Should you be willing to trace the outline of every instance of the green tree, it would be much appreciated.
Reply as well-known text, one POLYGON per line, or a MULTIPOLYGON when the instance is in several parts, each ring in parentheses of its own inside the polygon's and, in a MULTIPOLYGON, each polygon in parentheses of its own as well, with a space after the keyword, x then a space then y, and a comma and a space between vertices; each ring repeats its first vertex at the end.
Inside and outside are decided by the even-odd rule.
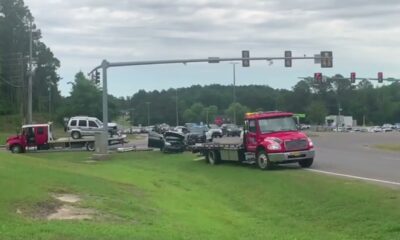
POLYGON ((205 119, 206 124, 213 123, 218 113, 218 107, 214 105, 207 107, 203 109, 202 118, 205 119))
MULTIPOLYGON (((93 82, 86 78, 83 72, 79 72, 75 75, 75 79, 70 96, 66 100, 65 98, 65 103, 58 113, 59 119, 66 117, 70 117, 79 115, 84 116, 92 116, 97 118, 102 119, 102 93, 100 89, 93 82)), ((112 96, 109 96, 109 102, 108 104, 110 120, 116 117, 119 113, 116 107, 116 98, 112 96)))
POLYGON ((231 118, 233 122, 235 112, 236 110, 236 123, 240 125, 243 123, 245 114, 251 110, 247 107, 237 102, 231 104, 226 111, 226 115, 231 117, 231 118))
POLYGON ((307 115, 310 122, 314 124, 324 124, 325 118, 326 115, 327 117, 328 112, 326 107, 324 103, 319 101, 317 102, 312 102, 308 108, 307 115))

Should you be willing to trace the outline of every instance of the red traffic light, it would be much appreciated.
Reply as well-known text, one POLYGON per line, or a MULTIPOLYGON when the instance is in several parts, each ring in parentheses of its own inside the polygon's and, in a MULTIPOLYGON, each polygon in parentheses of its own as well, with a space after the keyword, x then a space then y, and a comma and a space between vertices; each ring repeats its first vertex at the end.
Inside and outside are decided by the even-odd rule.
POLYGON ((322 83, 322 73, 314 73, 314 81, 318 83, 322 83))
POLYGON ((353 71, 350 75, 350 77, 351 83, 355 83, 356 79, 356 73, 354 72, 353 71))
POLYGON ((378 72, 378 82, 381 83, 383 82, 383 73, 382 72, 378 72))

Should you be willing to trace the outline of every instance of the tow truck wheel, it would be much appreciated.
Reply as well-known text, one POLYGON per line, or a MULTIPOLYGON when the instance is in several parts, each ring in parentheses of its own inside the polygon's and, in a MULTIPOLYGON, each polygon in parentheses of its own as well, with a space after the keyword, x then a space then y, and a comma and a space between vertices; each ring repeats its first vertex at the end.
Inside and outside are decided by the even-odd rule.
POLYGON ((310 159, 306 159, 299 161, 299 165, 303 168, 309 168, 313 163, 313 158, 308 158, 310 159))
POLYGON ((12 153, 21 153, 22 151, 22 149, 20 145, 13 145, 10 150, 11 150, 12 153))
POLYGON ((71 137, 74 139, 80 139, 81 137, 81 136, 80 132, 76 131, 75 131, 71 133, 71 137))
POLYGON ((267 155, 264 150, 261 150, 257 153, 257 157, 256 162, 258 167, 262 170, 272 169, 273 165, 269 160, 267 155))
POLYGON ((220 160, 220 157, 219 152, 215 151, 212 151, 212 150, 208 152, 207 157, 209 164, 214 165, 215 165, 219 164, 220 160))

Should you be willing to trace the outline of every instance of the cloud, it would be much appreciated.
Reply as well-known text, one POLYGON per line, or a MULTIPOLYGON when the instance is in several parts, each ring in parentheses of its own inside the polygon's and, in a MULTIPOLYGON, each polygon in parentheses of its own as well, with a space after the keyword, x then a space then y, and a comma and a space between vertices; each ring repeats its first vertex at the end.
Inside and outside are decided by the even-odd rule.
MULTIPOLYGON (((372 66, 374 59, 380 59, 381 66, 393 64, 393 59, 400 54, 400 28, 397 22, 400 9, 400 2, 396 0, 319 0, 234 0, 230 1, 222 0, 121 0, 117 1, 101 0, 25 0, 26 4, 30 7, 43 34, 44 40, 60 59, 62 64, 74 64, 78 67, 87 66, 88 62, 94 65, 104 58, 115 60, 160 59, 184 57, 206 57, 210 55, 231 56, 243 49, 252 49, 252 55, 260 55, 256 53, 283 54, 283 50, 292 49, 297 52, 310 54, 324 49, 335 50, 335 60, 346 62, 348 58, 345 54, 351 54, 359 57, 359 61, 372 66), (379 55, 369 57, 371 53, 379 55)), ((75 66, 62 66, 71 70, 75 66)))

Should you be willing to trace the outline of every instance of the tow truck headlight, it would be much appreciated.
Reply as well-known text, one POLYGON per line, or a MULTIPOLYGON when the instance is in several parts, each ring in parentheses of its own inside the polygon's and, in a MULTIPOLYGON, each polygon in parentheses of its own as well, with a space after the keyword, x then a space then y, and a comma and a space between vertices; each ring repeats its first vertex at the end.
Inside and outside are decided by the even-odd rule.
POLYGON ((309 148, 310 146, 311 148, 315 146, 314 145, 311 139, 309 138, 307 138, 309 144, 309 148))
POLYGON ((268 150, 272 150, 275 151, 280 150, 282 149, 280 144, 276 142, 271 142, 267 147, 268 150))

